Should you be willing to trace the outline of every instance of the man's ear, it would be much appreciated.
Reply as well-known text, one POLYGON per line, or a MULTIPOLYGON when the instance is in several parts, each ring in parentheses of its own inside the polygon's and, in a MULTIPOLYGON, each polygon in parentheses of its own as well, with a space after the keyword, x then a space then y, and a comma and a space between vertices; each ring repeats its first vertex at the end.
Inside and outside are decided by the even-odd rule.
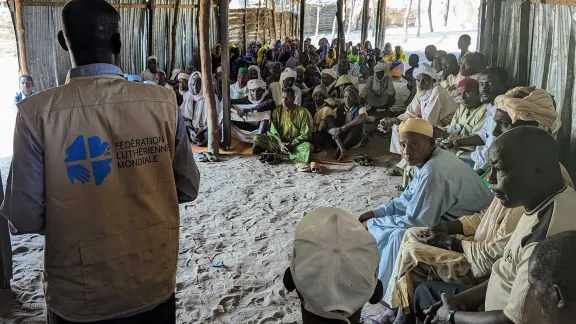
POLYGON ((63 50, 67 52, 69 51, 68 47, 67 45, 62 31, 60 30, 57 37, 58 38, 58 42, 63 50))
POLYGON ((119 33, 115 33, 112 37, 112 47, 114 54, 118 54, 117 55, 120 53, 121 45, 122 45, 120 35, 119 33))
POLYGON ((559 287, 555 284, 553 287, 554 292, 554 303, 556 304, 557 308, 565 308, 567 303, 559 287))
POLYGON ((379 279, 375 288, 375 290, 373 296, 369 299, 370 304, 376 304, 378 303, 382 300, 384 292, 383 289, 383 285, 381 281, 379 279))
POLYGON ((294 283, 290 268, 287 268, 284 275, 283 279, 283 283, 285 287, 289 292, 293 292, 296 288, 294 283))

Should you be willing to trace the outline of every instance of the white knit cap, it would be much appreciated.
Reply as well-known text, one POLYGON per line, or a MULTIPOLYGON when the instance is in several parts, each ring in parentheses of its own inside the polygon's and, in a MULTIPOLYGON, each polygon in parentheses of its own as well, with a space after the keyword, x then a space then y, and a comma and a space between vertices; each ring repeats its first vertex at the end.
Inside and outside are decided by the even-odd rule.
POLYGON ((373 295, 378 282, 377 274, 380 257, 375 239, 352 214, 337 208, 328 207, 316 209, 304 216, 296 227, 291 266, 291 272, 295 286, 304 299, 306 310, 323 318, 336 319, 348 322, 347 318, 351 316, 367 303, 373 295))

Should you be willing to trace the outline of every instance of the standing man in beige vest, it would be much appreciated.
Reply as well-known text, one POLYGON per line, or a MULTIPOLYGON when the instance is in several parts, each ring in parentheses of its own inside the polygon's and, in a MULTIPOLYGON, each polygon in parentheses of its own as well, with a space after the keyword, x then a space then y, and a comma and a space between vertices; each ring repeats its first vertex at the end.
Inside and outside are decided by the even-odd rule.
POLYGON ((198 194, 199 177, 173 90, 125 81, 122 70, 115 65, 121 48, 118 12, 104 0, 71 0, 62 10, 63 31, 58 34, 59 43, 70 55, 72 66, 65 85, 41 92, 18 105, 13 162, 10 172, 6 197, 0 213, 10 221, 13 234, 42 233, 46 235, 44 285, 49 324, 86 322, 103 324, 150 323, 175 323, 175 288, 179 241, 179 203, 192 202, 198 194))

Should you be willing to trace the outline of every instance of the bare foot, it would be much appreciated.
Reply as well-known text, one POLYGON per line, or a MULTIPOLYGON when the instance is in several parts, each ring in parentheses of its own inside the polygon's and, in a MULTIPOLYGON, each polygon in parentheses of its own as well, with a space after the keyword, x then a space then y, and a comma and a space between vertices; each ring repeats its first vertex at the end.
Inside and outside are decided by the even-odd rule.
POLYGON ((339 155, 338 159, 339 161, 343 160, 346 156, 346 151, 344 150, 343 149, 339 155))

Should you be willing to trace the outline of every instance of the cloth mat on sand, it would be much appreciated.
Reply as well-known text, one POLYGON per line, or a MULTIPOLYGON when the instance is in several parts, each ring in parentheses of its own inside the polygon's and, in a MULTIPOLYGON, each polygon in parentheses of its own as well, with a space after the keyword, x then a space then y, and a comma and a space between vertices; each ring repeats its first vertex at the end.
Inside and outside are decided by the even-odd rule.
MULTIPOLYGON (((230 149, 226 150, 220 147, 220 154, 229 155, 252 155, 252 144, 242 142, 234 138, 232 138, 230 149)), ((193 152, 207 152, 209 148, 205 147, 201 147, 191 144, 191 148, 193 152)))

